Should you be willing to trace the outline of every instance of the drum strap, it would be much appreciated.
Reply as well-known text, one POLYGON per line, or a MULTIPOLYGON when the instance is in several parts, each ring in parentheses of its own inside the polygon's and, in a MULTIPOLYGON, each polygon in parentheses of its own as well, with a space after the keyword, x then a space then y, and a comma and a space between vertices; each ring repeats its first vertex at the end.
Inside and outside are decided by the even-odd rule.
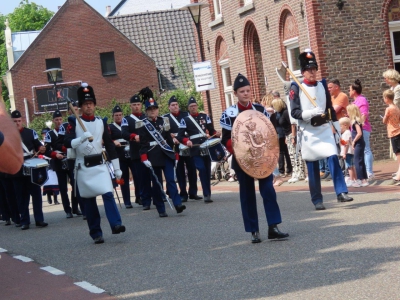
POLYGON ((33 154, 33 151, 29 151, 25 144, 21 141, 22 147, 25 153, 24 152, 24 156, 28 156, 33 154))
POLYGON ((172 148, 171 148, 159 133, 150 122, 148 119, 144 119, 142 120, 145 125, 146 130, 148 131, 160 147, 167 151, 173 152, 172 148))
POLYGON ((188 116, 189 118, 192 122, 197 128, 199 131, 201 135, 202 133, 205 138, 207 135, 205 133, 193 117, 189 114, 188 116))

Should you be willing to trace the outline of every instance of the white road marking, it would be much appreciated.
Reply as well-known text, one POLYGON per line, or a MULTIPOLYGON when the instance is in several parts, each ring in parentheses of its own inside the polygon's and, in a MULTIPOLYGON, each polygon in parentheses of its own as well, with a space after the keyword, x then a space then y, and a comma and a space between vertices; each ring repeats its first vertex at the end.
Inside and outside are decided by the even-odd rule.
POLYGON ((57 269, 50 266, 46 266, 48 267, 43 267, 39 268, 50 273, 54 275, 63 275, 66 273, 62 271, 57 269))
POLYGON ((31 258, 20 255, 12 257, 19 260, 20 260, 24 262, 30 262, 34 260, 32 259, 31 258))
POLYGON ((105 292, 105 290, 99 288, 85 281, 81 281, 83 282, 75 282, 74 284, 79 286, 83 288, 84 289, 88 290, 89 292, 99 294, 105 292))

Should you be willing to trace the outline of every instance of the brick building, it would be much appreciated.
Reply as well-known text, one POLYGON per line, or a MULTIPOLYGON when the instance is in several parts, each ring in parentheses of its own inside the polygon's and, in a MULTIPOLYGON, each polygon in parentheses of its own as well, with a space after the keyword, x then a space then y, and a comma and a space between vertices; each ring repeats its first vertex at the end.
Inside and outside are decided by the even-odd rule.
POLYGON ((25 116, 32 116, 37 110, 37 104, 33 101, 37 96, 36 90, 52 87, 44 70, 56 67, 63 69, 58 86, 87 82, 94 88, 98 106, 105 105, 114 98, 120 102, 128 102, 131 96, 145 86, 149 86, 155 90, 159 89, 157 70, 153 60, 95 10, 82 0, 67 0, 21 56, 9 70, 11 77, 8 83, 12 88, 15 107, 25 116), (27 98, 29 112, 25 114, 24 98, 27 98))
POLYGON ((202 10, 201 20, 202 28, 202 36, 206 60, 212 60, 217 89, 211 91, 211 98, 214 122, 218 122, 221 112, 234 101, 232 86, 235 77, 240 72, 248 76, 252 86, 254 98, 260 100, 269 90, 278 89, 283 93, 282 85, 275 72, 275 67, 280 67, 281 61, 286 61, 294 72, 300 77, 297 55, 309 46, 315 53, 319 63, 319 78, 338 78, 342 84, 342 90, 348 94, 349 86, 358 77, 364 86, 363 93, 368 99, 370 104, 370 118, 373 128, 371 139, 372 148, 376 159, 389 158, 389 141, 386 136, 386 129, 379 116, 384 114, 385 106, 381 98, 382 90, 386 88, 381 73, 389 68, 400 69, 400 0, 343 1, 339 0, 326 1, 322 0, 286 0, 276 1, 254 0, 191 0, 192 3, 197 2, 210 5, 202 10))

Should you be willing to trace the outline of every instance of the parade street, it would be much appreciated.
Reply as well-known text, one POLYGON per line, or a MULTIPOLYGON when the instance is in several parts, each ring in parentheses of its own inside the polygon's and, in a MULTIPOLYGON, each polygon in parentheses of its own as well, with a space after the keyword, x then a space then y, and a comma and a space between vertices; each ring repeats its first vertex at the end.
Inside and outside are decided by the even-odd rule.
POLYGON ((307 185, 303 183, 296 186, 283 185, 277 189, 283 222, 280 226, 281 230, 290 234, 289 240, 267 241, 267 226, 261 200, 258 206, 262 244, 251 244, 249 232, 245 234, 241 217, 237 183, 222 182, 213 188, 213 204, 206 204, 202 201, 189 200, 186 212, 176 215, 167 207, 168 218, 159 218, 155 208, 144 212, 138 205, 131 209, 120 208, 123 222, 127 229, 125 233, 113 235, 107 225, 100 197, 98 201, 102 215, 105 244, 95 245, 89 236, 86 222, 80 217, 66 219, 61 205, 49 205, 43 202, 46 221, 50 224, 46 229, 33 226, 27 231, 0 223, 0 247, 9 251, 1 254, 0 265, 0 299, 193 299, 398 299, 400 292, 400 229, 398 218, 400 207, 399 191, 397 186, 389 186, 378 180, 376 184, 365 188, 351 189, 350 194, 356 199, 348 203, 338 203, 330 182, 323 184, 325 211, 316 211, 311 203, 307 185), (32 272, 19 265, 38 267, 50 266, 62 271, 66 275, 52 275, 42 270, 32 272), (106 291, 101 294, 92 294, 72 284, 84 281, 106 291), (20 255, 32 258, 34 262, 22 262, 11 257, 20 255), (81 289, 82 297, 75 296, 76 289, 81 289), (17 282, 10 282, 10 278, 22 278, 17 282), (41 275, 49 279, 36 280, 41 275), (50 278, 61 280, 61 285, 50 278))

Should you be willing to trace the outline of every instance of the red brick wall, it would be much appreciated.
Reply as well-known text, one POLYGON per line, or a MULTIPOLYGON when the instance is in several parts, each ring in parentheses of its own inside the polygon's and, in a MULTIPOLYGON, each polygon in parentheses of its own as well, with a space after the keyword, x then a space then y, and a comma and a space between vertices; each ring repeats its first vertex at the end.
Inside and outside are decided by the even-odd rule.
POLYGON ((155 90, 159 90, 156 67, 154 61, 137 48, 105 19, 81 0, 70 0, 59 11, 38 37, 27 51, 14 66, 11 71, 13 79, 14 92, 16 107, 25 116, 23 98, 29 99, 29 111, 31 116, 34 111, 32 100, 32 86, 48 84, 47 77, 43 72, 46 68, 45 59, 60 57, 63 77, 64 82, 81 81, 86 82, 94 88, 98 106, 107 105, 114 97, 120 102, 128 102, 131 96, 139 91, 142 87, 148 86, 155 90), (100 57, 100 53, 114 51, 117 75, 105 77, 102 76, 100 57))

